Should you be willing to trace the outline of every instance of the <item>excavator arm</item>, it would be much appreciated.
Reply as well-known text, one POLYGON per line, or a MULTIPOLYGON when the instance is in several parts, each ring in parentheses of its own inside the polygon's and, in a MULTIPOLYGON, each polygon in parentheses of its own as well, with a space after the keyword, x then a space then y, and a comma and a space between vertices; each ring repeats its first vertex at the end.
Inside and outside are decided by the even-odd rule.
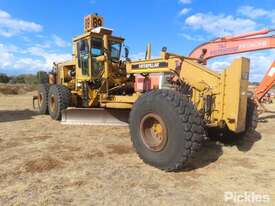
POLYGON ((189 55, 189 57, 201 59, 202 63, 206 63, 206 61, 212 58, 226 55, 242 53, 255 51, 260 50, 265 50, 275 48, 275 36, 263 36, 275 31, 275 30, 264 29, 259 31, 239 35, 222 37, 208 42, 200 45, 193 50, 189 55))
POLYGON ((268 71, 264 77, 262 81, 255 90, 255 95, 260 102, 263 97, 264 97, 273 86, 275 83, 275 62, 274 60, 271 66, 268 71))

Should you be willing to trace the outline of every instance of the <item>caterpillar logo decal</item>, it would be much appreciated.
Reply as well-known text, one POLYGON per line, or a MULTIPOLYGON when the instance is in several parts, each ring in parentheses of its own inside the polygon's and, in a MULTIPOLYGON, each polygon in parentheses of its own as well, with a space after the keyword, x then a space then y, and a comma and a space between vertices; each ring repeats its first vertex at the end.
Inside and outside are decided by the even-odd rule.
POLYGON ((138 64, 134 64, 132 65, 132 69, 151 69, 160 68, 164 68, 168 67, 168 62, 153 62, 151 63, 146 63, 138 64))

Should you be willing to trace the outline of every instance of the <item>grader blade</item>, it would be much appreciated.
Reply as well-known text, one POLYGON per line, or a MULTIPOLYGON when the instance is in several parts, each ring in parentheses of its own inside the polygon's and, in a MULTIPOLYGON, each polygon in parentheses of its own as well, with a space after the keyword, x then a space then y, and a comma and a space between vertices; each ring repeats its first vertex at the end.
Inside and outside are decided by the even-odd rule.
POLYGON ((130 110, 114 110, 99 108, 94 109, 78 108, 68 108, 62 112, 62 118, 61 122, 62 124, 71 125, 88 125, 109 126, 128 126, 128 122, 129 114, 130 110))

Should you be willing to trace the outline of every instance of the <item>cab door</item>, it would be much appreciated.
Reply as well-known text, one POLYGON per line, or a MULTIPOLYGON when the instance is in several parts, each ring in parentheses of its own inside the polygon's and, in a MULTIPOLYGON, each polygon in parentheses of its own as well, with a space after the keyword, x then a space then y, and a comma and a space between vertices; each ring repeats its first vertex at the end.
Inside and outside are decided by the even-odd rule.
POLYGON ((100 79, 104 70, 104 66, 103 62, 99 62, 95 59, 103 54, 103 42, 102 38, 98 37, 92 37, 92 38, 80 40, 77 43, 77 50, 78 56, 77 54, 78 64, 78 73, 77 75, 79 80, 89 81, 92 80, 100 79))
POLYGON ((90 59, 89 44, 89 43, 88 39, 82 39, 84 40, 79 40, 77 43, 78 62, 79 71, 78 76, 80 80, 89 80, 90 78, 90 73, 91 67, 89 59, 90 59))

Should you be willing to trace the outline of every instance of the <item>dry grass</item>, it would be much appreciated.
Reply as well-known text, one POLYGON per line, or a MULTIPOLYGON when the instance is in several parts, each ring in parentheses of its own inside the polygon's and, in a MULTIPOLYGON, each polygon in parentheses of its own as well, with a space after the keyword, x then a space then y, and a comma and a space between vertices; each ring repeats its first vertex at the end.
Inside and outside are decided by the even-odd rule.
POLYGON ((31 85, 19 84, 15 85, 9 84, 0 84, 0 94, 8 95, 12 95, 25 94, 28 92, 34 91, 36 88, 36 86, 31 85))
MULTIPOLYGON (((199 155, 186 170, 178 173, 166 173, 146 165, 138 158, 131 145, 128 128, 80 126, 65 126, 52 120, 47 116, 41 116, 32 110, 32 92, 24 95, 16 95, 0 96, 0 205, 121 205, 232 205, 232 202, 224 203, 224 192, 229 191, 241 192, 250 191, 271 196, 271 203, 258 205, 274 205, 275 199, 275 137, 274 133, 275 121, 275 113, 269 113, 262 116, 258 131, 255 135, 227 144, 208 141, 199 155)), ((275 105, 270 105, 275 111, 275 105)))
POLYGON ((61 161, 54 159, 51 157, 42 157, 44 158, 40 158, 33 160, 30 161, 25 164, 25 170, 28 172, 34 173, 37 172, 45 172, 51 170, 55 168, 61 167, 63 163, 61 161))

